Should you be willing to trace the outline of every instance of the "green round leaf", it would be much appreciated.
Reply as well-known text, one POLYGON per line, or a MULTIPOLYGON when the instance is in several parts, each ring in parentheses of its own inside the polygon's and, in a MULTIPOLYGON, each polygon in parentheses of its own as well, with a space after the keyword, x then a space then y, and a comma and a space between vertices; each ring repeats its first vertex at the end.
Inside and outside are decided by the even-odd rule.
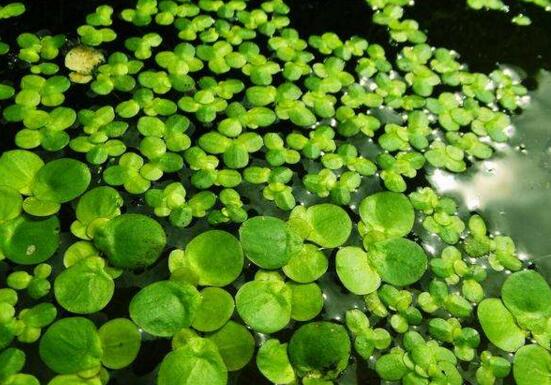
POLYGON ((49 368, 58 373, 63 374, 72 374, 97 367, 101 364, 101 358, 103 353, 100 338, 93 322, 85 318, 79 317, 72 317, 62 319, 52 324, 47 330, 40 340, 39 351, 41 359, 49 368))
POLYGON ((227 370, 223 360, 215 344, 208 339, 192 338, 188 343, 166 355, 161 363, 157 380, 157 385, 226 385, 228 380, 227 370))
POLYGON ((319 315, 322 310, 324 303, 323 295, 319 286, 315 283, 301 284, 289 283, 288 285, 292 291, 292 307, 291 318, 297 321, 307 321, 312 319, 319 315))
POLYGON ((500 299, 493 298, 483 300, 479 305, 477 311, 478 318, 485 334, 490 341, 499 348, 508 352, 514 352, 524 345, 525 339, 525 334, 517 325, 512 315, 503 304, 500 299))
POLYGON ((131 321, 125 318, 118 318, 109 321, 100 327, 99 334, 103 349, 103 353, 102 362, 104 366, 110 369, 121 369, 131 364, 135 359, 139 352, 141 344, 141 335, 136 325, 131 321))
POLYGON ((24 368, 26 358, 25 353, 21 350, 12 347, 4 350, 0 352, 0 378, 8 378, 20 372, 24 368))
POLYGON ((330 322, 322 321, 309 323, 302 326, 293 334, 289 343, 288 349, 290 361, 293 366, 300 376, 306 376, 311 373, 322 373, 328 378, 335 378, 347 367, 351 349, 351 344, 348 334, 343 326, 330 322))
POLYGON ((501 291, 503 302, 515 317, 520 326, 531 329, 545 322, 551 315, 551 290, 545 279, 537 272, 531 270, 527 270, 514 273, 508 277, 503 286, 501 291))
POLYGON ((55 252, 59 245, 59 221, 57 217, 53 217, 43 220, 35 220, 25 216, 21 216, 5 224, 4 228, 0 228, 0 245, 5 256, 11 261, 19 264, 26 265, 42 263, 51 257, 55 252))
POLYGON ((234 371, 242 369, 249 363, 253 356, 255 348, 255 339, 246 327, 233 321, 229 321, 219 330, 209 336, 208 339, 215 343, 219 352, 223 359, 228 371, 234 371))
POLYGON ((201 297, 198 291, 191 285, 184 283, 178 283, 171 281, 160 281, 149 285, 139 291, 133 298, 130 303, 129 310, 131 319, 140 327, 148 333, 155 336, 166 337, 172 336, 181 329, 190 326, 201 301, 201 297))
POLYGON ((286 327, 290 321, 291 317, 291 308, 292 294, 291 290, 284 282, 279 281, 255 280, 244 284, 237 293, 235 298, 237 311, 244 322, 256 331, 267 334, 276 332, 286 327))
POLYGON ((366 295, 378 289, 382 280, 379 275, 371 266, 366 253, 361 249, 357 247, 346 247, 340 249, 336 255, 336 271, 340 280, 347 289, 351 292, 358 295, 366 295))
POLYGON ((160 224, 153 219, 141 214, 123 214, 112 219, 103 227, 96 231, 94 241, 98 249, 104 252, 113 266, 121 268, 132 269, 144 268, 151 265, 157 261, 163 251, 166 244, 166 235, 160 224))
POLYGON ((22 209, 22 205, 23 201, 20 193, 16 190, 8 186, 0 186, 0 223, 14 219, 20 215, 22 209))
POLYGON ((399 353, 394 353, 386 354, 380 357, 377 361, 375 367, 376 372, 383 380, 390 381, 398 381, 408 373, 408 368, 405 366, 403 354, 399 353))
POLYGON ((88 224, 98 218, 110 218, 117 215, 121 206, 123 205, 123 200, 118 191, 111 187, 105 186, 97 187, 87 192, 79 199, 76 210, 76 216, 79 221, 85 224, 88 224))
POLYGON ((551 354, 543 348, 537 345, 528 345, 519 349, 514 358, 513 365, 513 374, 517 385, 551 385, 551 354))
POLYGON ((309 240, 325 248, 333 248, 343 245, 348 239, 352 230, 352 223, 349 216, 341 207, 331 204, 320 204, 309 207, 306 213, 308 221, 312 229, 307 238, 309 240))
POLYGON ((235 306, 233 298, 228 292, 223 289, 215 287, 207 287, 200 292, 202 299, 192 323, 192 327, 197 330, 203 332, 211 332, 220 329, 231 317, 234 311, 235 306))
POLYGON ((299 251, 302 245, 302 240, 290 230, 285 222, 275 217, 257 216, 246 221, 242 224, 239 230, 239 234, 241 243, 246 256, 254 263, 258 266, 264 269, 278 269, 286 265, 290 258, 299 251))
POLYGON ((52 161, 48 163, 37 172, 32 188, 33 195, 40 200, 59 203, 69 202, 84 193, 90 184, 91 176, 89 169, 84 163, 73 159, 64 158, 52 161))
POLYGON ((402 237, 408 234, 411 230, 414 223, 415 215, 413 207, 409 200, 404 194, 393 192, 381 192, 369 196, 361 201, 359 208, 359 212, 362 220, 367 226, 368 230, 382 233, 389 238, 402 237))
POLYGON ((8 186, 18 190, 21 194, 28 195, 30 194, 32 185, 36 174, 45 164, 39 156, 29 151, 23 150, 12 150, 4 152, 0 158, 0 184, 8 186))
POLYGON ((49 216, 55 214, 60 210, 61 206, 59 203, 40 200, 34 197, 27 197, 23 203, 23 208, 25 212, 31 215, 39 217, 49 216))
POLYGON ((199 278, 199 285, 210 286, 225 286, 233 282, 241 273, 244 262, 243 251, 239 242, 234 236, 224 231, 216 230, 211 230, 203 233, 192 239, 187 245, 185 251, 186 259, 190 269, 196 273, 199 278))
MULTIPOLYGON (((15 89, 12 87, 8 85, 2 84, 0 82, 0 100, 5 100, 9 99, 13 97, 15 93, 15 89)), ((5 43, 0 43, 0 56, 2 53, 1 51, 4 46, 5 43)))
POLYGON ((383 281, 396 286, 406 286, 417 282, 423 275, 427 268, 427 257, 423 249, 414 242, 403 238, 396 238, 375 243, 368 253, 370 265, 374 267, 383 281))
POLYGON ((258 352, 256 358, 256 362, 259 370, 267 379, 276 384, 288 384, 295 381, 295 374, 293 368, 290 363, 287 351, 287 344, 282 344, 276 339, 269 339, 263 343, 258 352))
POLYGON ((113 296, 115 288, 114 282, 112 278, 105 270, 105 264, 104 259, 93 257, 81 261, 71 266, 56 277, 54 284, 54 291, 57 302, 65 309, 73 313, 82 314, 88 314, 97 312, 104 308, 109 302, 113 296))
POLYGON ((324 275, 328 268, 328 258, 317 246, 310 244, 304 244, 301 250, 297 253, 293 254, 287 264, 283 268, 284 274, 295 282, 304 283, 312 282, 324 275))

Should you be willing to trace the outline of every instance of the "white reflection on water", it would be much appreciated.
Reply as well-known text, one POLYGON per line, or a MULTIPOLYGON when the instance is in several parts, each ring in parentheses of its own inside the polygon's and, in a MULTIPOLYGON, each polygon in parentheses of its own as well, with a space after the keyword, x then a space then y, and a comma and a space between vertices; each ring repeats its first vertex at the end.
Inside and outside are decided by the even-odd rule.
POLYGON ((520 255, 524 258, 531 257, 547 279, 551 278, 551 88, 551 73, 542 72, 539 77, 539 88, 531 94, 531 102, 522 114, 513 119, 516 129, 510 146, 501 146, 491 160, 476 163, 467 174, 458 175, 437 170, 429 174, 429 180, 437 190, 459 198, 462 204, 472 211, 477 211, 485 217, 492 231, 510 235, 518 245, 520 255))

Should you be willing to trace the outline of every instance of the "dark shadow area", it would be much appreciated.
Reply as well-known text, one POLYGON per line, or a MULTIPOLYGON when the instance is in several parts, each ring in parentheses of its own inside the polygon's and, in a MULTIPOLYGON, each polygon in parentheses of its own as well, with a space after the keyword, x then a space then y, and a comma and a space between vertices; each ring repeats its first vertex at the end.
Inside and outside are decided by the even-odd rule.
POLYGON ((357 35, 365 37, 372 41, 381 39, 383 41, 387 40, 386 30, 372 23, 371 20, 373 12, 365 0, 310 0, 306 1, 302 0, 288 0, 287 3, 291 9, 290 17, 292 27, 298 30, 304 39, 313 34, 322 34, 326 32, 333 32, 338 34, 342 38, 348 38, 352 36, 357 35))
MULTIPOLYGON (((445 1, 439 0, 423 0, 416 2, 415 6, 406 8, 406 17, 419 21, 421 28, 427 32, 431 45, 453 49, 460 53, 463 61, 468 64, 472 70, 487 72, 495 69, 496 63, 510 64, 521 68, 531 75, 541 68, 551 69, 551 13, 542 11, 540 7, 523 4, 512 4, 510 13, 491 11, 476 11, 467 7, 464 0, 445 1), (533 25, 526 27, 517 26, 511 22, 511 18, 521 12, 529 16, 533 25)), ((388 36, 385 30, 371 22, 372 11, 365 0, 342 0, 338 1, 326 0, 288 0, 291 10, 292 26, 299 31, 304 38, 310 35, 331 31, 344 38, 356 35, 363 36, 371 42, 382 43, 388 46, 388 36)))
POLYGON ((463 61, 469 65, 472 70, 488 72, 495 68, 496 63, 505 63, 520 67, 530 75, 542 68, 551 69, 551 12, 545 12, 539 7, 516 3, 511 5, 511 11, 507 13, 492 11, 476 11, 468 8, 463 0, 453 1, 429 0, 417 1, 415 6, 408 9, 406 15, 419 21, 423 29, 427 30, 431 45, 453 49, 460 53, 463 61), (522 27, 512 23, 510 18, 522 12, 532 19, 532 25, 522 27))

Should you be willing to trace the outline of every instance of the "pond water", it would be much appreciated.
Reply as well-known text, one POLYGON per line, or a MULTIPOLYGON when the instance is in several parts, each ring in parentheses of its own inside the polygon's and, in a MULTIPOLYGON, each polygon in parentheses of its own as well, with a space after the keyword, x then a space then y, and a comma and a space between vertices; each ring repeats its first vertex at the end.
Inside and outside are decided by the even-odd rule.
POLYGON ((515 128, 511 143, 502 147, 491 160, 481 162, 473 167, 466 174, 456 175, 439 171, 431 173, 428 177, 429 181, 441 192, 457 197, 469 210, 479 212, 488 222, 493 231, 511 236, 517 244, 520 253, 526 258, 530 258, 547 278, 551 280, 551 237, 549 233, 551 229, 551 148, 551 73, 542 70, 536 77, 539 87, 530 93, 530 101, 523 113, 515 117, 513 121, 515 128))

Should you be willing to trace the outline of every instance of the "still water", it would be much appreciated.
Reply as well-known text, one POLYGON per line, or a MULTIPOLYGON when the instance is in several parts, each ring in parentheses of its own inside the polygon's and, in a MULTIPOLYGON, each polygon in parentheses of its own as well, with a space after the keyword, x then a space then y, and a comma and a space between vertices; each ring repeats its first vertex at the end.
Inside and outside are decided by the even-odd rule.
POLYGON ((458 175, 440 171, 432 172, 428 175, 429 182, 439 191, 458 198, 462 205, 470 210, 480 213, 487 221, 492 231, 511 236, 515 241, 518 247, 519 254, 532 260, 547 279, 551 279, 551 134, 551 72, 541 71, 536 77, 538 88, 531 92, 529 102, 523 113, 513 118, 514 130, 510 144, 501 147, 492 159, 476 164, 466 173, 458 175))

